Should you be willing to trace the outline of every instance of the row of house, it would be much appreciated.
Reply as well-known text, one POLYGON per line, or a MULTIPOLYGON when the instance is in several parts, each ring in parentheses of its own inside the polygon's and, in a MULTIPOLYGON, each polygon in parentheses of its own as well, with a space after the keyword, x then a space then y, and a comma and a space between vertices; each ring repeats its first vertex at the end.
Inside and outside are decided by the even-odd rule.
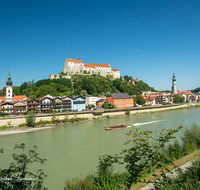
POLYGON ((167 104, 172 104, 174 99, 175 95, 179 95, 180 97, 184 98, 184 102, 195 102, 199 99, 199 95, 194 94, 190 91, 178 91, 177 94, 173 94, 169 92, 156 92, 146 91, 142 91, 142 96, 146 101, 146 105, 150 105, 167 104))
POLYGON ((50 112, 54 110, 62 112, 65 111, 85 111, 87 105, 93 105, 98 108, 99 108, 107 101, 111 104, 116 106, 116 108, 125 108, 132 107, 134 106, 134 102, 132 97, 124 93, 112 93, 107 97, 96 97, 92 96, 86 97, 80 96, 74 96, 70 97, 70 96, 55 97, 47 95, 47 96, 36 99, 28 99, 25 95, 23 96, 16 96, 16 94, 13 98, 13 101, 8 101, 4 100, 4 97, 0 97, 2 101, 0 101, 0 111, 5 114, 24 114, 27 110, 29 111, 40 112, 50 112), (21 99, 18 98, 20 97, 21 99))

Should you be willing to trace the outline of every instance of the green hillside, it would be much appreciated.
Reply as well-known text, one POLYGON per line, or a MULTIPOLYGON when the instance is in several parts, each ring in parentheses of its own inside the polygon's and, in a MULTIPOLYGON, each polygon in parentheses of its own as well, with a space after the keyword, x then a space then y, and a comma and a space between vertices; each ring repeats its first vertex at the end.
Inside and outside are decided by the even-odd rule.
POLYGON ((40 80, 35 83, 34 84, 34 80, 22 83, 20 86, 13 86, 13 93, 17 95, 25 94, 30 98, 36 98, 41 97, 48 94, 53 96, 72 95, 72 94, 76 95, 80 95, 87 96, 88 94, 96 96, 100 95, 103 91, 107 95, 111 93, 118 93, 116 92, 126 93, 130 95, 139 95, 143 91, 155 91, 154 88, 150 87, 145 83, 141 80, 142 81, 135 82, 135 85, 127 81, 133 77, 124 76, 124 81, 122 78, 113 80, 109 77, 98 76, 94 75, 73 75, 71 80, 69 79, 46 79, 40 80))

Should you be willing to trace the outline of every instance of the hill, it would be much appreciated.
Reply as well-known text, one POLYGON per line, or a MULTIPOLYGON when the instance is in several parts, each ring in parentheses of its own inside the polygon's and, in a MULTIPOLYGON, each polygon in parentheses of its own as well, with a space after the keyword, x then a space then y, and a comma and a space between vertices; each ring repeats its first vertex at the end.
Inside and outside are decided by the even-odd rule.
POLYGON ((106 77, 94 75, 73 75, 71 80, 62 78, 63 79, 46 79, 40 80, 35 83, 34 84, 34 80, 22 83, 20 86, 13 86, 13 93, 17 95, 25 94, 28 98, 36 98, 41 97, 48 94, 53 96, 72 95, 72 94, 76 95, 80 95, 87 96, 88 94, 96 96, 100 95, 103 91, 107 95, 111 93, 118 93, 116 92, 126 93, 130 95, 139 95, 143 91, 155 91, 154 88, 150 87, 145 82, 141 81, 143 80, 135 82, 135 84, 128 82, 132 77, 126 77, 118 79, 111 80, 110 76, 106 77))

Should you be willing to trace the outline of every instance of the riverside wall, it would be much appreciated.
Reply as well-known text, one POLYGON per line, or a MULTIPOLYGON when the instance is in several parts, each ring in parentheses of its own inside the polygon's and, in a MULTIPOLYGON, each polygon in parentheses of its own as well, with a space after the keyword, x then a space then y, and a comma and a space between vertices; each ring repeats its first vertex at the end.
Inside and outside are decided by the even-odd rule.
MULTIPOLYGON (((69 119, 77 117, 82 118, 87 118, 91 119, 95 117, 110 116, 126 115, 125 114, 127 109, 126 108, 124 109, 118 109, 98 110, 91 111, 73 112, 68 112, 67 116, 65 111, 65 113, 58 113, 56 114, 56 118, 58 118, 60 120, 64 119, 68 117, 69 119)), ((200 103, 198 102, 199 103, 195 103, 175 104, 171 105, 153 106, 137 107, 129 108, 130 110, 130 114, 134 114, 141 113, 150 112, 163 111, 172 109, 185 108, 187 107, 199 105, 200 107, 200 103)), ((10 125, 17 126, 20 124, 26 123, 26 116, 3 116, 5 117, 0 117, 0 128, 1 126, 10 125)), ((52 119, 52 114, 36 114, 36 122, 43 121, 48 121, 52 119)))

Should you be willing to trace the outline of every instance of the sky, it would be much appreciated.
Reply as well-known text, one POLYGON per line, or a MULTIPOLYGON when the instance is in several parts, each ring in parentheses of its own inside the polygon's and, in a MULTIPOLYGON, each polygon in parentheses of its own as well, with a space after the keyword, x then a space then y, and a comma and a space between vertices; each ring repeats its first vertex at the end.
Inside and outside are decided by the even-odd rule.
POLYGON ((157 90, 171 90, 173 72, 176 75, 178 90, 192 90, 200 86, 200 1, 198 0, 169 0, 165 1, 161 0, 55 0, 8 0, 10 1, 0 0, 0 90, 6 85, 9 70, 14 86, 20 86, 23 82, 36 81, 48 78, 50 74, 59 74, 64 68, 64 62, 66 58, 80 59, 85 63, 100 63, 105 64, 109 62, 112 69, 117 68, 122 76, 126 75, 138 78, 157 90))

